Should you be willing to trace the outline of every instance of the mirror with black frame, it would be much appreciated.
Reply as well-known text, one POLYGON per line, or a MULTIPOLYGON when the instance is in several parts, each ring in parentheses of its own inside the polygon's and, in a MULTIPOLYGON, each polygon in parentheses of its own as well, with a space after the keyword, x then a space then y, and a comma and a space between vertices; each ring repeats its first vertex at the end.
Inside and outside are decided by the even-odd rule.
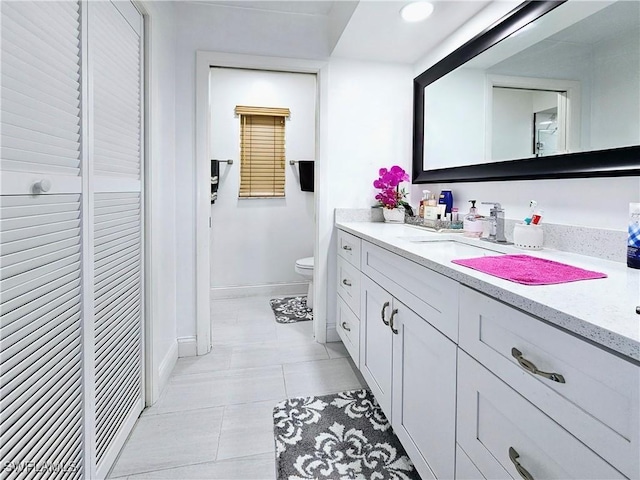
POLYGON ((526 1, 495 25, 479 35, 414 79, 414 108, 413 183, 422 183, 637 175, 640 171, 640 1, 631 0, 581 2, 569 1, 526 1))

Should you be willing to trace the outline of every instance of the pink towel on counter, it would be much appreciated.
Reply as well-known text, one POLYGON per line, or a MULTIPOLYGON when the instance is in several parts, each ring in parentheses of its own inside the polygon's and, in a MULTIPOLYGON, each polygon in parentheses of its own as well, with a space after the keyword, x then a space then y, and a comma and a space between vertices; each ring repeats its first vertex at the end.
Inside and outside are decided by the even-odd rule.
POLYGON ((526 285, 544 285, 564 283, 582 280, 602 278, 606 279, 607 275, 599 272, 591 271, 557 262, 527 255, 502 255, 498 256, 489 256, 467 259, 453 260, 451 262, 464 266, 501 278, 526 285))

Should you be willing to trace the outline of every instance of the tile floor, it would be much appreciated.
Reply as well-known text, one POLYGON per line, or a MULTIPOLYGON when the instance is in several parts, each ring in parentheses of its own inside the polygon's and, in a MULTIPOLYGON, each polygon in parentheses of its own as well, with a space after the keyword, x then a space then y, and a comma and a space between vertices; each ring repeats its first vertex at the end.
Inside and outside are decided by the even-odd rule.
POLYGON ((268 301, 272 296, 212 301, 212 326, 213 350, 206 356, 179 359, 168 384, 157 403, 143 412, 110 474, 111 479, 173 479, 266 480, 275 478, 275 465, 272 416, 273 406, 282 399, 295 396, 320 395, 358 388, 365 384, 341 343, 319 344, 313 340, 312 323, 276 324, 268 301))

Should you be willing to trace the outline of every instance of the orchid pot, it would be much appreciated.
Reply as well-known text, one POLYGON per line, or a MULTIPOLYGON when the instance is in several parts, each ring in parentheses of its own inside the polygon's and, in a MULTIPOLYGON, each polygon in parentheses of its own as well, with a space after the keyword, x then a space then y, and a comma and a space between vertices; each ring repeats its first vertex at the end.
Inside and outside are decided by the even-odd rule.
POLYGON ((400 189, 400 183, 404 181, 409 181, 409 177, 405 170, 396 165, 388 169, 383 167, 379 171, 379 178, 373 182, 373 186, 381 191, 374 197, 378 202, 379 206, 383 207, 383 214, 385 222, 394 223, 405 223, 405 214, 414 215, 411 207, 405 200, 407 193, 404 189, 400 189))
POLYGON ((383 208, 383 213, 384 221, 388 223, 405 223, 405 214, 406 210, 403 206, 399 206, 395 208, 383 208))

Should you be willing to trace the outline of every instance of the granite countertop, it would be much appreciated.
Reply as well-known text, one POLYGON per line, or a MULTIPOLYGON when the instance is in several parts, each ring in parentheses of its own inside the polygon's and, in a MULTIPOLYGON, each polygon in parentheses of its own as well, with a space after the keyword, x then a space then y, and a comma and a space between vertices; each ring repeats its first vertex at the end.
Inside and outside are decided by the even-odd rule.
POLYGON ((635 361, 640 363, 640 316, 635 312, 636 306, 640 305, 640 270, 629 269, 626 264, 577 254, 547 249, 536 251, 518 249, 513 246, 499 245, 454 234, 433 233, 421 228, 400 224, 356 222, 337 222, 336 227, 451 278, 463 284, 522 310, 635 361), (455 259, 478 257, 495 253, 531 255, 607 274, 607 278, 541 286, 528 286, 495 277, 451 262, 455 259), (495 251, 481 250, 476 247, 495 251))

